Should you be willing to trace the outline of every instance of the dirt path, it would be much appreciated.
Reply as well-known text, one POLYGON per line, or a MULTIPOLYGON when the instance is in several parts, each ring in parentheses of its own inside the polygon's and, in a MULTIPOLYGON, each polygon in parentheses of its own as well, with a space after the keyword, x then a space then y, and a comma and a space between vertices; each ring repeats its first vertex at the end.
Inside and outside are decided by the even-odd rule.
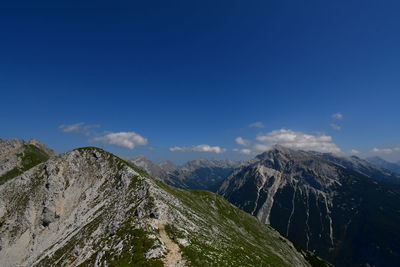
POLYGON ((169 267, 182 267, 186 266, 186 263, 182 256, 179 246, 170 239, 165 230, 164 224, 163 224, 158 221, 156 223, 159 229, 161 238, 167 248, 168 252, 164 259, 163 258, 164 266, 169 267))

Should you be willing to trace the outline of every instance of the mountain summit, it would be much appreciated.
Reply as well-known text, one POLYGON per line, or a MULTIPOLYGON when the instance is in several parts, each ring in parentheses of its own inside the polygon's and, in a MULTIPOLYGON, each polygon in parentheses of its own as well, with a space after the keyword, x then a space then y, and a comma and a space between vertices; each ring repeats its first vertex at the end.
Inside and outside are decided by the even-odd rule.
POLYGON ((369 176, 354 169, 350 163, 359 162, 359 159, 352 159, 340 158, 340 165, 336 156, 328 156, 313 152, 299 151, 276 145, 273 149, 259 155, 237 169, 224 182, 218 192, 233 204, 255 216, 263 223, 268 224, 296 243, 339 266, 369 265, 374 266, 396 266, 400 261, 399 247, 400 242, 400 185, 380 181, 386 174, 382 173, 374 180, 376 173, 369 176))

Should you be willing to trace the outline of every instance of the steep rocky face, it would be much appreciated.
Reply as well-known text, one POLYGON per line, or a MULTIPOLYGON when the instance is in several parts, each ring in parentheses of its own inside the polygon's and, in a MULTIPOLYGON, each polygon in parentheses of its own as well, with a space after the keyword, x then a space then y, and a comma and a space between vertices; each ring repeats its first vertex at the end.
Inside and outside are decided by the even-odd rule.
POLYGON ((356 157, 358 156, 353 156, 349 157, 339 156, 329 153, 310 152, 321 157, 344 167, 348 169, 351 169, 367 176, 375 180, 400 184, 400 175, 395 173, 387 168, 383 168, 378 164, 372 163, 366 160, 356 157))
POLYGON ((34 139, 32 139, 27 142, 23 140, 19 139, 0 139, 0 184, 4 183, 9 180, 18 175, 42 162, 46 161, 49 157, 55 155, 53 151, 49 149, 38 141, 34 139))
POLYGON ((272 151, 263 153, 234 171, 226 180, 220 188, 219 193, 232 203, 256 217, 262 222, 270 225, 294 242, 339 266, 394 266, 400 263, 400 201, 400 189, 398 185, 380 182, 351 169, 328 160, 317 153, 291 150, 277 145, 272 151))
POLYGON ((115 156, 97 148, 81 148, 64 154, 52 157, 47 161, 29 169, 0 186, 0 266, 187 266, 310 266, 306 259, 323 263, 308 253, 297 249, 289 242, 272 229, 259 223, 255 218, 234 207, 218 196, 210 192, 202 191, 189 191, 172 188, 157 180, 115 156))
POLYGON ((389 162, 379 157, 369 157, 371 158, 367 158, 366 160, 384 169, 390 170, 399 176, 400 176, 400 162, 395 163, 391 162, 389 162))
POLYGON ((216 191, 219 187, 224 179, 228 177, 232 173, 233 169, 239 165, 240 161, 228 160, 213 160, 202 158, 190 161, 179 167, 175 166, 172 162, 167 161, 156 164, 147 159, 143 156, 138 156, 134 158, 128 158, 127 160, 153 176, 158 178, 170 185, 181 188, 194 189, 203 189, 212 191, 216 191))

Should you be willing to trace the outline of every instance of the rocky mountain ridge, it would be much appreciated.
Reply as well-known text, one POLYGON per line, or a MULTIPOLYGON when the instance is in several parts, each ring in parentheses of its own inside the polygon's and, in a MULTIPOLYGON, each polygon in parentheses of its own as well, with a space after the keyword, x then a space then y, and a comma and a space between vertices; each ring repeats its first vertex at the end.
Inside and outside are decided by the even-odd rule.
POLYGON ((370 157, 366 159, 366 160, 373 164, 374 164, 380 167, 391 171, 395 173, 399 176, 400 176, 400 162, 397 162, 395 163, 387 161, 379 157, 370 157))
POLYGON ((367 159, 362 159, 356 156, 340 156, 330 153, 326 153, 310 152, 334 163, 343 166, 344 168, 351 169, 369 177, 376 180, 381 181, 393 183, 400 184, 400 175, 394 172, 387 168, 382 167, 378 164, 374 163, 367 159))
POLYGON ((307 252, 295 248, 291 243, 269 227, 261 225, 256 219, 234 207, 215 194, 204 191, 190 191, 173 188, 152 177, 121 159, 103 150, 96 148, 81 148, 55 156, 6 181, 0 188, 0 266, 142 266, 260 266, 264 265, 283 266, 311 266, 308 261, 326 264, 307 252))
POLYGON ((400 203, 400 187, 396 184, 379 181, 381 177, 374 179, 359 172, 352 168, 350 163, 344 164, 345 158, 340 158, 342 163, 336 163, 337 158, 332 156, 328 157, 319 153, 294 150, 280 146, 276 146, 271 150, 259 155, 237 169, 224 182, 218 192, 236 206, 255 216, 262 222, 271 226, 294 242, 339 266, 394 266, 400 262, 400 209, 396 203, 400 203))

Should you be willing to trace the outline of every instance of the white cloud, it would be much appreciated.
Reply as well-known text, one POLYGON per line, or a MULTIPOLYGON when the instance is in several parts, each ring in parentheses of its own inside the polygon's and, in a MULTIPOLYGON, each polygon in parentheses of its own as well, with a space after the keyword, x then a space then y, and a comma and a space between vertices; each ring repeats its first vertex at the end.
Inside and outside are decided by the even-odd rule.
POLYGON ((259 122, 254 122, 248 125, 250 128, 266 128, 265 124, 263 122, 257 121, 259 122))
POLYGON ((117 146, 126 148, 131 149, 135 148, 137 146, 146 145, 148 142, 148 140, 142 136, 134 132, 117 132, 115 133, 110 133, 104 136, 98 137, 91 139, 92 142, 100 142, 106 144, 116 145, 117 146))
POLYGON ((241 149, 239 152, 239 153, 247 155, 249 155, 253 152, 249 149, 241 149))
POLYGON ((101 127, 99 126, 101 125, 87 125, 83 122, 78 123, 69 125, 61 125, 58 127, 62 132, 69 133, 77 133, 86 135, 90 135, 91 133, 90 129, 97 128, 101 127))
POLYGON ((390 154, 394 152, 400 152, 400 146, 396 147, 390 148, 374 148, 373 147, 372 152, 377 153, 390 154))
POLYGON ((173 152, 177 151, 188 152, 186 151, 203 152, 207 152, 216 153, 218 154, 226 152, 226 149, 218 146, 211 146, 206 144, 202 144, 200 145, 189 147, 181 147, 177 146, 169 148, 169 150, 173 152))
POLYGON ((59 128, 61 131, 66 132, 79 132, 79 131, 84 124, 83 122, 79 123, 78 123, 70 125, 60 125, 59 128))
POLYGON ((332 118, 339 120, 343 119, 343 114, 339 112, 337 113, 332 114, 332 118))
POLYGON ((351 149, 349 152, 354 155, 362 153, 360 151, 355 149, 351 149))
POLYGON ((237 137, 235 140, 237 144, 238 144, 242 146, 248 146, 250 144, 250 140, 245 139, 241 137, 237 137))
POLYGON ((256 139, 262 143, 254 144, 254 149, 258 151, 264 151, 270 149, 273 145, 278 144, 294 149, 311 150, 315 151, 336 153, 341 152, 340 148, 335 145, 332 141, 332 137, 324 135, 312 135, 287 129, 281 129, 272 131, 265 135, 259 135, 256 139))
POLYGON ((337 124, 333 123, 329 125, 331 126, 331 128, 335 130, 341 130, 341 126, 337 124))
POLYGON ((252 150, 246 148, 242 149, 239 149, 235 148, 231 150, 234 152, 238 152, 237 153, 248 155, 252 154, 252 150))
POLYGON ((259 152, 266 151, 272 148, 273 145, 261 144, 255 144, 253 147, 254 150, 259 152))

